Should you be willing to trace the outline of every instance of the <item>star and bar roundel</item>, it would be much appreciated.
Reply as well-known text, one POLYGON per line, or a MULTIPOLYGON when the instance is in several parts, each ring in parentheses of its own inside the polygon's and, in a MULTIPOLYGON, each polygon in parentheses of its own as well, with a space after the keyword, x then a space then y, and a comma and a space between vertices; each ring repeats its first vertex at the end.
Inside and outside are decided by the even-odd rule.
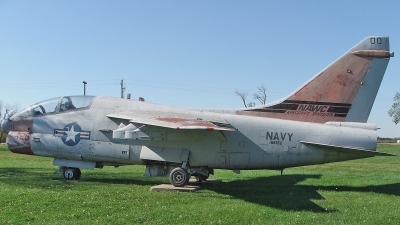
POLYGON ((54 135, 60 137, 64 144, 68 146, 74 146, 78 144, 82 139, 90 139, 90 131, 86 131, 82 130, 80 126, 75 123, 71 123, 66 125, 63 129, 54 129, 54 135))

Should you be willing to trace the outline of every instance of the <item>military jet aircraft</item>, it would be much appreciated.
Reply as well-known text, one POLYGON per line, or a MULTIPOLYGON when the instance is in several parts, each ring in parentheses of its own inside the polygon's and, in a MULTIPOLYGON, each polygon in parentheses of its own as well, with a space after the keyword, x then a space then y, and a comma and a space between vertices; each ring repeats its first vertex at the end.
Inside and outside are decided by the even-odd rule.
POLYGON ((395 54, 389 51, 389 37, 367 37, 291 94, 279 101, 262 106, 235 110, 225 109, 182 109, 127 99, 108 97, 80 96, 67 96, 55 98, 34 104, 2 123, 2 130, 8 132, 7 145, 12 152, 54 158, 53 164, 59 167, 65 179, 74 180, 81 178, 81 169, 92 169, 107 166, 120 166, 138 164, 146 165, 145 176, 168 176, 172 185, 180 187, 186 185, 190 177, 194 176, 198 181, 204 181, 217 169, 228 169, 233 171, 263 169, 283 170, 285 168, 349 160, 375 156, 387 156, 391 154, 376 151, 377 142, 376 125, 366 123, 390 58, 395 54))

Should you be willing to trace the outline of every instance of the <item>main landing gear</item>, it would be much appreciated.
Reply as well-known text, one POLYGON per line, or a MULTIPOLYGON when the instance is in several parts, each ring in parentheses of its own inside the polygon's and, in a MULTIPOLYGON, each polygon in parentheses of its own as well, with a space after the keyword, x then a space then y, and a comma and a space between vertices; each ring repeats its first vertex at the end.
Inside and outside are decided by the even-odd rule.
POLYGON ((189 180, 191 176, 194 176, 197 182, 204 182, 208 179, 209 175, 209 173, 208 169, 202 167, 198 168, 191 168, 187 165, 186 164, 186 169, 182 167, 177 167, 173 169, 170 173, 169 178, 171 184, 176 187, 183 187, 188 184, 189 180))
POLYGON ((205 182, 208 178, 209 176, 208 175, 198 174, 194 176, 196 177, 195 178, 197 182, 205 182))
POLYGON ((78 168, 66 167, 62 167, 61 170, 63 175, 66 180, 79 180, 81 176, 81 170, 78 168))
POLYGON ((179 167, 177 167, 171 171, 169 178, 172 185, 176 187, 183 187, 189 182, 190 176, 187 170, 179 167))

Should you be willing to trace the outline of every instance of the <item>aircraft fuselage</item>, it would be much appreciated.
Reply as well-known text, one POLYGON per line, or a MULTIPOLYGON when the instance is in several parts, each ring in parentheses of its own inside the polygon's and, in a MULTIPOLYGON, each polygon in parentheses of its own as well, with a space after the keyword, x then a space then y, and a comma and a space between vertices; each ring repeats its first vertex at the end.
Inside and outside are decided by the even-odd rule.
POLYGON ((42 114, 35 116, 15 119, 9 122, 8 127, 14 127, 14 131, 9 132, 9 150, 19 153, 37 155, 77 161, 92 162, 103 165, 118 165, 145 164, 152 161, 181 163, 182 151, 189 150, 190 154, 189 159, 190 166, 196 167, 201 166, 217 169, 232 169, 236 170, 251 169, 280 169, 291 167, 361 158, 351 154, 341 153, 307 145, 301 142, 310 142, 332 146, 345 146, 357 149, 376 150, 376 131, 372 130, 303 122, 208 112, 204 111, 188 111, 192 116, 207 119, 220 118, 228 122, 236 131, 224 131, 180 130, 148 125, 141 127, 133 138, 117 137, 112 133, 122 125, 128 125, 125 120, 106 117, 110 114, 126 111, 135 111, 140 114, 146 114, 153 111, 162 112, 171 118, 182 112, 182 109, 164 106, 159 106, 149 103, 124 99, 100 97, 95 97, 88 108, 72 110, 49 114, 42 114), (13 146, 13 139, 20 140, 24 147, 20 145, 13 146))

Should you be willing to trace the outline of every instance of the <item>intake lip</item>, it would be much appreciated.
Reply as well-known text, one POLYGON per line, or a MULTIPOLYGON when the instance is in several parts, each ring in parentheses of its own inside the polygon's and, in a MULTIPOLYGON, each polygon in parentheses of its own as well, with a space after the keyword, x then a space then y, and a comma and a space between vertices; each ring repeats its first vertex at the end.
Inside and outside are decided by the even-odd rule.
POLYGON ((31 155, 35 155, 32 151, 30 143, 30 139, 31 135, 27 132, 20 132, 12 131, 8 133, 6 143, 9 150, 14 153, 24 154, 31 155))
POLYGON ((6 133, 8 133, 8 123, 9 119, 4 119, 1 124, 1 130, 6 133))

